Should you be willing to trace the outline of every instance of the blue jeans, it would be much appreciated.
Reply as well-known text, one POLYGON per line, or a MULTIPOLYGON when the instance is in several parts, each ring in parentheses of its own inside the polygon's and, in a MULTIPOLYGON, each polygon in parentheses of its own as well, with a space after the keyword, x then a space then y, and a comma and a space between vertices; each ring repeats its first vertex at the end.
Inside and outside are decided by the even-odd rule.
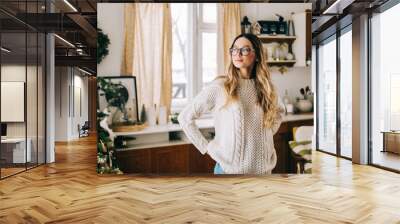
POLYGON ((216 164, 214 168, 214 174, 224 174, 224 171, 223 171, 221 166, 217 163, 216 164))

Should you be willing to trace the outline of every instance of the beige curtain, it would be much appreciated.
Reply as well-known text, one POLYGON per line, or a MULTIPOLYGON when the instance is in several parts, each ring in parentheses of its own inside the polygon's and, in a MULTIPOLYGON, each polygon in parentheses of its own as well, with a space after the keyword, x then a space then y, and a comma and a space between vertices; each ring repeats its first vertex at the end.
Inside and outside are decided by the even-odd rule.
POLYGON ((222 27, 223 28, 219 29, 222 33, 223 59, 223 63, 225 69, 230 60, 229 49, 235 37, 241 34, 241 28, 240 24, 241 20, 240 5, 239 3, 222 3, 222 8, 221 6, 222 14, 222 27))
POLYGON ((135 9, 135 5, 130 3, 126 4, 124 4, 124 46, 122 58, 121 73, 123 75, 133 75, 132 72, 133 53, 134 45, 134 27, 135 9))
POLYGON ((137 77, 139 105, 140 109, 143 103, 147 108, 154 105, 161 106, 166 106, 168 112, 170 110, 172 95, 172 37, 171 12, 169 4, 165 3, 160 4, 136 3, 135 5, 133 46, 135 46, 133 53, 133 75, 137 77))

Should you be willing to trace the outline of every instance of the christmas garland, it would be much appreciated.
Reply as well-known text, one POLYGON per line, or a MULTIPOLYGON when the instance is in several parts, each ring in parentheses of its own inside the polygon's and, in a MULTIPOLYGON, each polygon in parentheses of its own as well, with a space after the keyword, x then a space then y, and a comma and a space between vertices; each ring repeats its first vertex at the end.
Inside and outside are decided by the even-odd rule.
POLYGON ((97 64, 101 64, 99 63, 107 56, 109 52, 108 47, 110 43, 110 40, 107 34, 104 34, 101 29, 97 29, 97 64))

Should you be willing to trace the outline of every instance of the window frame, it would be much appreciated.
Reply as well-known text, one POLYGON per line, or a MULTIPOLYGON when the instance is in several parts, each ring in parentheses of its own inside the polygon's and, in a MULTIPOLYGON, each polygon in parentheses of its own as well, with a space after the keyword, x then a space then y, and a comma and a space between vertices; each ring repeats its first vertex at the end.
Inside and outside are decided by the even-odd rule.
POLYGON ((318 41, 316 45, 316 62, 317 66, 316 71, 316 87, 317 91, 316 96, 316 111, 317 117, 320 109, 321 110, 319 103, 320 99, 320 94, 318 90, 320 86, 319 75, 320 77, 319 71, 319 67, 320 59, 319 50, 320 46, 332 41, 336 41, 336 61, 335 59, 336 67, 336 94, 337 92, 336 101, 336 152, 332 153, 319 148, 320 144, 319 139, 319 135, 320 123, 318 116, 315 122, 316 124, 316 150, 320 152, 326 153, 334 156, 352 161, 352 158, 342 155, 341 144, 341 119, 340 115, 341 111, 340 105, 341 105, 340 87, 341 81, 340 76, 341 78, 340 49, 341 36, 348 32, 352 32, 352 22, 350 22, 341 28, 337 28, 335 32, 323 39, 318 41))
MULTIPOLYGON (((383 164, 377 163, 374 160, 374 144, 373 121, 373 111, 372 109, 374 105, 373 102, 374 89, 372 84, 374 75, 374 54, 376 54, 374 51, 374 37, 373 33, 374 29, 373 25, 373 21, 375 17, 386 12, 386 11, 399 4, 398 0, 388 0, 388 1, 376 8, 372 11, 368 12, 368 22, 367 20, 368 26, 367 32, 368 44, 368 64, 367 73, 368 81, 367 85, 368 95, 368 106, 367 104, 368 110, 368 129, 367 127, 368 137, 367 139, 368 143, 368 160, 367 164, 381 169, 386 170, 397 173, 400 173, 400 170, 392 168, 383 164)), ((389 105, 391 100, 389 99, 389 105)), ((391 119, 389 114, 389 120, 391 119)))
MULTIPOLYGON (((217 37, 216 41, 218 41, 218 15, 215 24, 211 23, 204 23, 202 20, 203 13, 203 9, 202 5, 205 3, 198 3, 194 4, 184 3, 188 5, 187 9, 188 17, 188 42, 186 54, 186 58, 188 59, 186 68, 187 82, 187 86, 186 91, 187 97, 184 99, 172 99, 171 106, 171 113, 177 113, 181 112, 188 103, 191 100, 200 92, 203 87, 203 79, 202 58, 203 54, 202 49, 202 33, 216 33, 217 37)), ((218 13, 218 5, 216 5, 216 9, 218 13)), ((204 117, 209 117, 209 115, 205 115, 204 117)), ((181 3, 175 3, 178 4, 183 4, 181 3)))

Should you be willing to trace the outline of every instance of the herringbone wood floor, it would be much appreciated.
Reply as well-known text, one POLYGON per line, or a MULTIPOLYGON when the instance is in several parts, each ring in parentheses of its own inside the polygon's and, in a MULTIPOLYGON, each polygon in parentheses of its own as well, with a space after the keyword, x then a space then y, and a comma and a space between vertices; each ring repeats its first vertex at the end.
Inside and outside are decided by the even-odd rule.
POLYGON ((119 176, 98 176, 95 171, 95 138, 92 137, 68 144, 57 144, 56 152, 57 160, 55 164, 43 166, 4 180, 0 182, 0 223, 173 223, 374 223, 400 223, 400 175, 367 166, 353 165, 348 161, 317 152, 313 156, 313 174, 288 176, 276 175, 261 177, 161 177, 119 176))

